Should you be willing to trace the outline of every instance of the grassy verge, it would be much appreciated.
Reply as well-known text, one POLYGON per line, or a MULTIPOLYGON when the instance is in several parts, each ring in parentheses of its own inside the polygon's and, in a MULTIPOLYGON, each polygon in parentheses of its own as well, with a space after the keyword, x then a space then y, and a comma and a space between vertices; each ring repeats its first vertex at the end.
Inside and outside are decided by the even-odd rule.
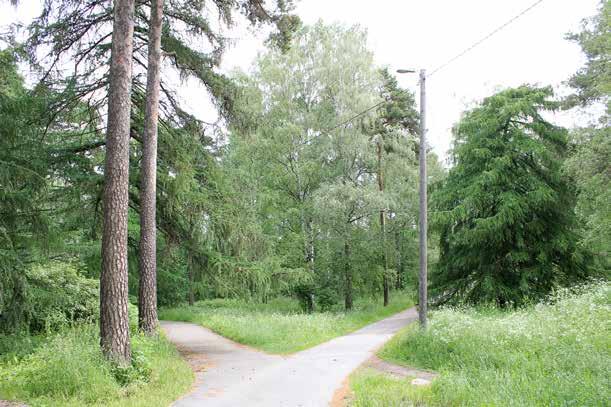
POLYGON ((355 310, 347 313, 338 311, 308 314, 301 312, 298 302, 285 298, 273 300, 266 304, 258 304, 235 300, 219 300, 201 301, 191 307, 187 306, 161 310, 160 319, 192 322, 203 325, 224 336, 241 343, 274 353, 291 353, 311 347, 338 336, 346 334, 378 320, 405 309, 413 304, 412 293, 404 293, 394 293, 390 305, 384 308, 380 302, 369 299, 361 299, 355 303, 355 310))
POLYGON ((611 335, 609 323, 611 315, 611 290, 608 284, 602 283, 576 293, 563 292, 548 303, 513 312, 503 312, 496 310, 446 309, 435 312, 426 333, 422 333, 413 327, 407 328, 386 345, 379 353, 382 358, 397 363, 439 371, 441 375, 429 389, 414 389, 403 380, 396 380, 370 371, 360 371, 353 376, 354 404, 360 406, 425 404, 430 405, 483 405, 494 406, 605 405, 611 398, 609 379, 611 371, 611 335))
POLYGON ((192 370, 180 357, 173 346, 162 337, 152 338, 132 334, 133 367, 126 369, 118 369, 105 360, 99 348, 99 339, 96 326, 91 324, 75 326, 47 336, 13 338, 13 350, 7 348, 8 337, 3 338, 4 352, 0 359, 0 399, 20 400, 31 406, 77 406, 92 405, 117 406, 167 406, 190 388, 193 378, 192 370))
POLYGON ((397 378, 367 368, 365 369, 360 369, 350 376, 350 387, 352 392, 349 404, 353 407, 404 407, 426 405, 431 399, 431 392, 429 387, 416 387, 409 384, 411 378, 401 379, 397 378))

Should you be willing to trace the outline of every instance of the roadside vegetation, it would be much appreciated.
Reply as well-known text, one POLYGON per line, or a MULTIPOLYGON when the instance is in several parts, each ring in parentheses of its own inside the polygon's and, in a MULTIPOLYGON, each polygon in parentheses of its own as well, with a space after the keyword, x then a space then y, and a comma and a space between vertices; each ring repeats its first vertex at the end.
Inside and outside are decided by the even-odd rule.
POLYGON ((532 406, 569 405, 591 406, 600 405, 611 398, 608 382, 611 368, 611 331, 609 324, 611 313, 611 286, 607 282, 572 290, 561 290, 544 302, 515 311, 503 311, 496 308, 447 308, 436 311, 430 321, 430 328, 423 334, 416 325, 406 329, 380 350, 379 357, 391 362, 440 372, 430 388, 416 388, 404 380, 394 379, 373 371, 360 371, 354 375, 351 384, 354 394, 353 405, 358 406, 407 405, 419 403, 444 406, 451 405, 532 406))
MULTIPOLYGON (((88 323, 78 323, 71 326, 66 326, 54 332, 32 336, 15 334, 0 337, 0 400, 18 400, 32 406, 82 406, 86 405, 123 406, 167 406, 189 389, 193 380, 193 374, 189 366, 180 356, 174 347, 162 336, 149 336, 133 333, 131 338, 132 354, 132 364, 124 368, 113 364, 103 356, 100 348, 97 325, 88 323)), ((135 332, 136 319, 132 318, 132 332, 135 332)))
POLYGON ((223 299, 199 301, 195 305, 164 309, 160 311, 160 319, 193 322, 209 328, 218 333, 237 342, 269 352, 283 354, 296 352, 316 345, 338 336, 344 335, 371 323, 403 310, 413 305, 414 294, 410 291, 394 293, 392 302, 385 308, 380 299, 360 298, 356 300, 352 311, 346 312, 338 306, 324 312, 305 313, 302 309, 298 301, 284 297, 271 300, 267 303, 257 303, 240 300, 223 299))

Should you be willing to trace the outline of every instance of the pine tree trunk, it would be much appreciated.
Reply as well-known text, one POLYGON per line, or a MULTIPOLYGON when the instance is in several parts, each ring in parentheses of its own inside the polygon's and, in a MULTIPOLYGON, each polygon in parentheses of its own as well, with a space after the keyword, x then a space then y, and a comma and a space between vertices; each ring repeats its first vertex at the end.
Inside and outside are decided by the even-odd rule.
MULTIPOLYGON (((384 306, 389 305, 389 284, 387 272, 388 272, 388 263, 386 245, 385 220, 385 210, 381 208, 380 213, 381 246, 383 257, 384 268, 383 279, 383 288, 384 306)), ((383 193, 384 189, 384 185, 382 165, 382 147, 381 142, 379 139, 377 145, 378 169, 378 184, 380 193, 383 193)))
POLYGON ((134 20, 134 0, 116 0, 114 4, 114 12, 108 105, 108 121, 105 164, 104 172, 105 180, 103 201, 104 207, 102 246, 102 267, 100 281, 100 341, 103 352, 110 359, 123 366, 130 364, 131 355, 129 337, 128 302, 128 276, 127 241, 129 164, 129 143, 131 96, 133 40, 134 20))
POLYGON ((350 262, 350 246, 348 242, 345 242, 344 248, 345 264, 345 285, 344 289, 345 299, 345 310, 348 311, 352 310, 353 306, 353 297, 352 276, 352 272, 350 262))
POLYGON ((140 232, 139 269, 140 277, 138 306, 139 310, 139 327, 142 332, 149 334, 155 334, 158 324, 157 309, 156 274, 156 178, 158 121, 160 81, 161 47, 161 38, 163 7, 163 0, 152 0, 149 27, 149 40, 147 78, 146 101, 144 124, 143 149, 141 165, 140 195, 140 232))

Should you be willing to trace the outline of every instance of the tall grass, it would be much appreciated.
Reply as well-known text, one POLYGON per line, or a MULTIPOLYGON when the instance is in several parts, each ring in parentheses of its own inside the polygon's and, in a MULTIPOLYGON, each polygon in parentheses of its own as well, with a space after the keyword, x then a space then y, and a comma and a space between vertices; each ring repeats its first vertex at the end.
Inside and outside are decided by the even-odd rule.
POLYGON ((425 388, 412 386, 407 383, 407 379, 400 379, 369 369, 358 369, 350 378, 350 386, 352 393, 348 404, 352 407, 401 407, 422 406, 430 404, 430 388, 425 388))
MULTIPOLYGON (((133 367, 120 370, 105 359, 100 350, 96 325, 75 325, 56 333, 38 337, 35 342, 39 345, 30 349, 30 353, 26 355, 15 352, 5 355, 0 361, 0 399, 18 400, 27 402, 31 406, 82 406, 86 405, 123 406, 166 406, 189 389, 193 376, 189 366, 182 360, 173 347, 163 337, 151 338, 139 335, 132 335, 133 367)), ((18 341, 17 346, 24 341, 18 341)))
POLYGON ((314 346, 332 338, 349 333, 375 321, 391 315, 413 305, 412 294, 408 292, 395 293, 389 306, 383 307, 381 300, 363 298, 356 301, 354 310, 347 313, 339 310, 309 314, 302 312, 297 301, 286 298, 275 299, 265 304, 228 299, 201 301, 191 307, 187 306, 162 310, 160 314, 161 319, 192 322, 205 326, 222 335, 243 344, 249 345, 269 352, 285 354, 302 350, 314 346))
MULTIPOLYGON (((563 290, 544 303, 517 311, 507 312, 491 309, 444 309, 434 312, 428 331, 422 332, 416 327, 410 327, 392 340, 379 353, 382 358, 394 362, 438 371, 441 375, 427 391, 395 390, 394 402, 404 405, 417 401, 432 405, 544 406, 600 406, 607 405, 611 399, 609 380, 611 376, 611 289, 607 283, 600 283, 574 292, 563 290)), ((356 379, 356 405, 373 405, 362 401, 378 390, 388 399, 390 390, 394 385, 392 379, 384 378, 368 373, 361 373, 356 379)))

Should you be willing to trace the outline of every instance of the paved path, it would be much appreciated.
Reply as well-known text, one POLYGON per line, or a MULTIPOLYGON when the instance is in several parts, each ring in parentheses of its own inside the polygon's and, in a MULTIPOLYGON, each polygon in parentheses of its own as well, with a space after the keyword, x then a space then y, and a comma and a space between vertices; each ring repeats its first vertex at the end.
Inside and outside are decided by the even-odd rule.
POLYGON ((270 355, 235 343, 195 324, 163 321, 161 325, 167 336, 190 362, 196 372, 196 381, 193 391, 173 404, 178 407, 204 406, 209 407, 230 406, 277 407, 321 407, 330 405, 335 391, 341 388, 344 381, 351 372, 372 356, 375 351, 403 327, 417 319, 415 307, 367 326, 348 335, 336 338, 312 348, 287 356, 270 355))

